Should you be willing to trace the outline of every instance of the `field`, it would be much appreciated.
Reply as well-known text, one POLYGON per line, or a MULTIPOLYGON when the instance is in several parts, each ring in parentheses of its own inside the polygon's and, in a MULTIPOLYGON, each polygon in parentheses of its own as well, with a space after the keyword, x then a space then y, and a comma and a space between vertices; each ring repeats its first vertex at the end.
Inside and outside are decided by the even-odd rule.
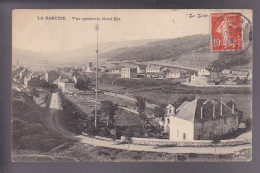
POLYGON ((102 90, 118 93, 130 93, 134 96, 140 96, 145 97, 148 101, 150 103, 158 105, 161 104, 167 104, 174 103, 179 97, 184 96, 195 95, 201 98, 207 98, 211 99, 216 98, 223 98, 223 102, 227 102, 233 99, 237 105, 239 110, 243 110, 245 119, 247 117, 252 117, 252 89, 248 88, 220 88, 214 87, 205 88, 186 86, 180 84, 178 80, 172 79, 168 79, 164 80, 160 79, 126 79, 118 78, 112 75, 106 75, 100 81, 99 88, 102 90))

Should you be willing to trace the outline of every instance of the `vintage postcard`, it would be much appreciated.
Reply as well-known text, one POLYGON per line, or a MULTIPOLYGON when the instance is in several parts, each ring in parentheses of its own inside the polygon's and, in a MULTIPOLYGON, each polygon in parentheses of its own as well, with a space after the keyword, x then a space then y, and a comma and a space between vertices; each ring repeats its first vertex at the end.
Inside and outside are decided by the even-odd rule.
POLYGON ((136 161, 210 162, 252 161, 252 96, 253 32, 252 9, 226 9, 180 10, 96 9, 15 9, 12 13, 12 148, 11 154, 13 162, 66 162, 113 161, 117 162, 136 161))

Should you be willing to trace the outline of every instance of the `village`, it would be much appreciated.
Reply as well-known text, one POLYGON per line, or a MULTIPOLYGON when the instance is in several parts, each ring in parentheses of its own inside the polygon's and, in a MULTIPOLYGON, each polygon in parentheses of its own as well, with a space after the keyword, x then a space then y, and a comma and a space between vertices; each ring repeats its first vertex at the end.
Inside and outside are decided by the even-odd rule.
MULTIPOLYGON (((250 71, 238 71, 227 69, 217 72, 214 69, 204 68, 197 71, 186 69, 140 63, 116 63, 109 67, 102 65, 98 69, 98 78, 99 82, 98 93, 98 105, 100 113, 98 113, 98 120, 94 120, 95 110, 94 112, 95 94, 96 90, 95 85, 95 81, 96 69, 91 61, 86 65, 75 68, 71 67, 66 67, 50 70, 43 72, 32 71, 28 68, 22 67, 17 60, 17 64, 13 68, 13 89, 19 92, 25 92, 33 96, 36 102, 42 107, 48 107, 48 102, 51 109, 52 97, 47 98, 46 93, 59 93, 54 97, 59 97, 58 101, 60 105, 64 99, 77 106, 76 114, 78 113, 82 121, 78 122, 77 127, 81 134, 89 136, 93 136, 108 137, 114 140, 121 140, 121 142, 130 141, 135 144, 167 144, 173 141, 177 146, 194 145, 201 145, 205 146, 210 145, 212 140, 223 141, 223 145, 250 143, 251 116, 249 111, 243 110, 238 105, 234 97, 226 97, 224 101, 222 97, 211 97, 206 98, 199 94, 193 93, 182 95, 178 92, 179 97, 175 97, 174 100, 168 99, 158 102, 160 95, 160 90, 167 92, 172 86, 181 87, 189 87, 190 91, 198 87, 207 88, 222 86, 224 91, 226 87, 244 88, 251 85, 252 79, 252 75, 250 71), (142 81, 150 82, 158 81, 155 85, 147 89, 147 85, 142 81), (99 130, 96 130, 97 126, 93 122, 97 121, 99 130), (166 80, 167 86, 160 85, 166 80), (135 85, 135 79, 141 85, 135 85), (149 95, 152 97, 144 98, 149 95), (121 86, 120 83, 126 83, 121 86), (108 111, 104 109, 113 109, 108 111), (130 80, 129 84, 126 80, 130 80)), ((57 107, 62 111, 62 105, 57 107)))

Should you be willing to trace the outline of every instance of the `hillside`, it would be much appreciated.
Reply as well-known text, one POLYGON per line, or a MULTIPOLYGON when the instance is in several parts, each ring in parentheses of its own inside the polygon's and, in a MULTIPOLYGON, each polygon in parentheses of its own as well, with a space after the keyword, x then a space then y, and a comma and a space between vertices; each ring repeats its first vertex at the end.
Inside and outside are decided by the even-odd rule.
MULTIPOLYGON (((194 35, 180 38, 159 40, 146 40, 124 41, 108 43, 102 43, 99 45, 100 65, 108 61, 122 61, 127 60, 134 61, 160 63, 162 64, 173 65, 181 67, 203 68, 211 66, 215 67, 220 70, 224 68, 242 67, 246 66, 251 68, 252 56, 252 48, 243 53, 238 55, 228 55, 221 53, 215 53, 211 52, 210 43, 210 35, 194 35)), ((13 48, 13 63, 15 64, 17 59, 19 59, 21 65, 27 66, 34 70, 44 70, 67 66, 78 66, 85 64, 89 61, 93 61, 95 65, 96 53, 96 45, 90 45, 74 50, 64 52, 52 53, 39 53, 13 48)))
POLYGON ((195 35, 193 36, 188 36, 180 38, 163 40, 156 41, 150 42, 142 46, 136 47, 126 47, 113 50, 103 54, 101 54, 101 57, 107 57, 108 59, 120 61, 125 60, 148 61, 158 61, 166 59, 174 59, 186 54, 193 53, 209 53, 210 51, 210 47, 209 42, 210 38, 209 35, 195 35))
POLYGON ((148 42, 147 44, 137 47, 126 47, 117 49, 101 54, 101 58, 104 57, 111 61, 121 61, 128 60, 133 61, 148 62, 152 62, 160 64, 174 65, 186 67, 192 67, 197 69, 212 66, 218 68, 216 69, 231 68, 237 66, 242 66, 246 65, 251 64, 252 60, 251 50, 246 51, 242 54, 229 56, 222 53, 215 53, 211 52, 210 43, 210 35, 194 35, 180 38, 163 40, 155 41, 148 42))
MULTIPOLYGON (((68 51, 52 53, 46 53, 34 52, 17 48, 13 48, 12 53, 12 61, 14 65, 15 65, 18 59, 19 59, 20 64, 33 70, 38 70, 55 69, 53 68, 68 66, 68 64, 71 66, 78 66, 83 64, 87 64, 90 60, 91 61, 95 62, 96 54, 96 45, 88 45, 90 46, 85 46, 77 49, 68 51)), ((150 40, 135 40, 133 41, 123 41, 110 43, 101 43, 99 46, 99 51, 100 53, 104 53, 112 50, 124 47, 134 47, 146 44, 150 40)), ((107 60, 105 56, 103 59, 100 59, 101 62, 107 60)))

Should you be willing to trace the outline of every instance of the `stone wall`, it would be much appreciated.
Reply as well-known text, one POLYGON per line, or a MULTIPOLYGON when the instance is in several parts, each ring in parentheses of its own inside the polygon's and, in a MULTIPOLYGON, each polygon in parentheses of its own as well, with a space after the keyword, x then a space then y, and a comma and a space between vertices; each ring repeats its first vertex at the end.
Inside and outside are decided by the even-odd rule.
POLYGON ((194 132, 194 139, 197 140, 206 140, 211 139, 210 132, 212 135, 216 135, 220 136, 225 135, 232 132, 232 131, 237 130, 238 126, 238 116, 231 116, 226 118, 221 118, 210 120, 198 122, 199 121, 195 121, 194 132))
POLYGON ((186 147, 199 147, 216 146, 230 146, 247 144, 253 142, 250 140, 239 139, 221 140, 222 141, 218 144, 214 144, 211 140, 203 140, 185 141, 171 141, 167 139, 160 139, 142 138, 131 138, 131 143, 139 145, 150 145, 163 146, 167 146, 186 147))

